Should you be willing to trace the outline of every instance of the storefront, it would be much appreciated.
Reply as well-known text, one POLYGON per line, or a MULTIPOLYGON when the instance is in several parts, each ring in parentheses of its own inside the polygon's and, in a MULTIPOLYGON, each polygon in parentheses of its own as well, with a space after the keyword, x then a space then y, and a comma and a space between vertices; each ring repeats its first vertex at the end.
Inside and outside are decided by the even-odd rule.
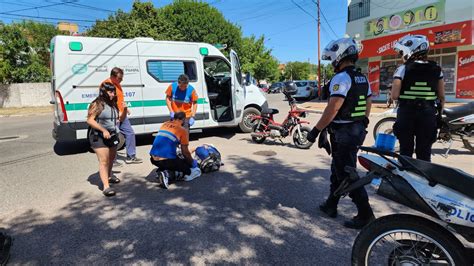
POLYGON ((403 64, 400 58, 393 49, 393 47, 396 41, 405 36, 419 34, 427 36, 430 42, 430 46, 429 59, 435 61, 442 67, 444 75, 446 93, 457 98, 474 99, 474 44, 473 40, 474 20, 466 21, 399 33, 367 40, 362 40, 361 45, 360 60, 359 64, 363 72, 367 73, 372 87, 374 91, 380 90, 381 93, 385 92, 392 81, 394 72, 399 64, 403 64))

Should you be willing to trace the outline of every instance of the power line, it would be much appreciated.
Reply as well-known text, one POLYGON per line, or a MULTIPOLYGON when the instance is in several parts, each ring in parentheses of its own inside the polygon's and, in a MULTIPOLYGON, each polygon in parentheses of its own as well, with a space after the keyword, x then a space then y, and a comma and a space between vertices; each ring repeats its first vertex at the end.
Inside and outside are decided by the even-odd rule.
POLYGON ((317 21, 317 18, 316 18, 310 13, 303 8, 293 0, 290 1, 295 5, 301 10, 310 16, 315 20, 317 21))
POLYGON ((64 5, 70 3, 70 2, 65 1, 67 2, 58 3, 47 5, 35 7, 31 7, 27 8, 14 10, 3 12, 0 13, 1 14, 9 14, 24 11, 37 9, 49 7, 53 6, 64 5))
POLYGON ((313 23, 313 21, 308 22, 304 23, 285 29, 284 29, 276 33, 268 35, 267 38, 287 32, 293 30, 297 28, 299 28, 308 24, 313 23))
POLYGON ((317 5, 316 6, 319 8, 321 14, 327 25, 336 38, 338 38, 337 34, 335 32, 329 22, 324 14, 324 13, 321 8, 316 1, 312 0, 313 3, 317 5))
MULTIPOLYGON (((65 21, 85 22, 95 23, 97 21, 93 20, 84 20, 80 19, 62 18, 52 17, 34 16, 25 15, 13 14, 4 14, 5 15, 17 17, 35 18, 40 19, 52 20, 65 21)), ((1 14, 3 14, 4 13, 0 13, 1 14)))
POLYGON ((80 8, 91 10, 107 12, 111 13, 115 13, 117 11, 106 9, 100 8, 92 6, 90 6, 82 4, 74 3, 72 2, 66 5, 70 6, 74 6, 80 8))

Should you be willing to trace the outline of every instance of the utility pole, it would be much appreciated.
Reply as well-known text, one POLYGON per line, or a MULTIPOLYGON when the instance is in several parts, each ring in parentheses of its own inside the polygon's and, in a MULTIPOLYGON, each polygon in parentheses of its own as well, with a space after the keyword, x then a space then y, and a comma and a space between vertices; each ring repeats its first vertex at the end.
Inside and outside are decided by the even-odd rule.
POLYGON ((320 0, 317 0, 317 11, 318 17, 317 15, 318 35, 318 93, 320 93, 321 89, 321 73, 320 48, 320 0))

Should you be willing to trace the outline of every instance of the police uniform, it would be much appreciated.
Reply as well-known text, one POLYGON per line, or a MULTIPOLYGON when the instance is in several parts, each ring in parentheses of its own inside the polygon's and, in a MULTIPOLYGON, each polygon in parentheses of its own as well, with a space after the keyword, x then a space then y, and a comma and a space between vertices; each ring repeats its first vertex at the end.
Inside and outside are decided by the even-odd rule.
MULTIPOLYGON (((344 98, 344 102, 337 114, 330 125, 330 137, 332 152, 330 195, 325 203, 328 208, 335 209, 340 199, 333 196, 334 191, 338 188, 342 181, 349 175, 345 170, 345 166, 356 167, 358 147, 363 144, 366 134, 365 116, 367 107, 367 100, 371 95, 370 87, 366 77, 361 73, 356 71, 354 66, 349 66, 334 76, 330 83, 330 97, 339 97, 344 98)), ((372 210, 369 204, 367 193, 364 186, 351 192, 349 195, 357 207, 359 218, 364 219, 374 216, 372 210)))
POLYGON ((397 113, 397 119, 394 128, 394 132, 400 143, 400 154, 412 157, 414 150, 418 159, 430 161, 432 144, 436 141, 437 131, 437 127, 435 101, 438 99, 438 81, 444 77, 440 67, 434 61, 411 61, 399 66, 394 75, 394 79, 398 79, 402 80, 402 84, 399 99, 399 107, 397 113))

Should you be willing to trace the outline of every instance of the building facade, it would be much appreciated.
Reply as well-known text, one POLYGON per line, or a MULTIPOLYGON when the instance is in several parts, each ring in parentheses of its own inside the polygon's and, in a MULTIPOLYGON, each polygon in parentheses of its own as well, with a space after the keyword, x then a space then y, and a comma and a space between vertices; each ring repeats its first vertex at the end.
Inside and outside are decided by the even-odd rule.
POLYGON ((474 99, 474 0, 417 0, 413 1, 389 0, 348 0, 348 21, 346 27, 346 34, 356 39, 360 44, 360 59, 358 63, 364 73, 368 74, 371 85, 374 91, 385 92, 392 81, 394 70, 403 62, 393 49, 394 42, 407 35, 421 34, 427 36, 430 42, 429 59, 437 62, 443 69, 446 93, 449 98, 466 99, 474 99))

